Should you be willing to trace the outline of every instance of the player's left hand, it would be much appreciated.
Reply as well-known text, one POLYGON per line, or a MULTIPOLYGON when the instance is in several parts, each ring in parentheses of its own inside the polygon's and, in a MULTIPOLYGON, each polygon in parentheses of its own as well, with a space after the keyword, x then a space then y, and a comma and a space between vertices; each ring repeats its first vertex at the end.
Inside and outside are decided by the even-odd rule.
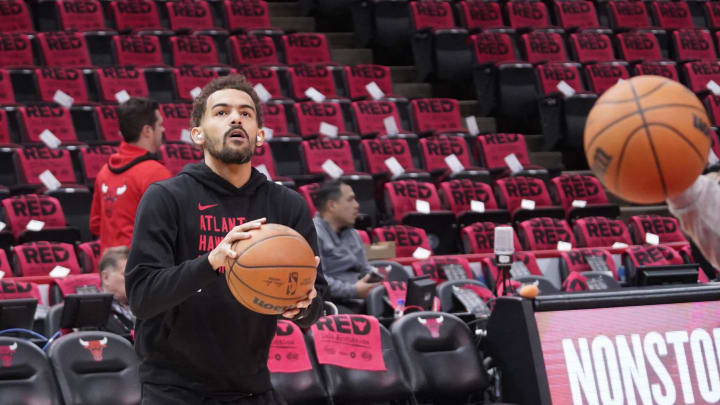
MULTIPOLYGON (((295 307, 286 311, 282 314, 283 317, 291 319, 295 317, 304 309, 308 307, 312 304, 313 299, 317 296, 317 290, 313 287, 312 291, 302 300, 296 303, 295 307)), ((316 268, 319 264, 320 258, 316 256, 316 268)))

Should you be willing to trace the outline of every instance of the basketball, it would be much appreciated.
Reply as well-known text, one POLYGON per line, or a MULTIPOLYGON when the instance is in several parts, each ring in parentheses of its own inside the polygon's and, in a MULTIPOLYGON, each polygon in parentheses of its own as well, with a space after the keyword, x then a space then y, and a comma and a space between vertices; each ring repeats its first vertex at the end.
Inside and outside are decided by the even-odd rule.
POLYGON ((666 198, 679 194, 692 184, 706 166, 711 140, 709 132, 710 124, 704 106, 694 93, 679 83, 659 76, 637 76, 618 83, 605 92, 596 102, 588 115, 584 132, 584 149, 590 168, 607 189, 619 197, 632 203, 647 204, 663 202, 666 198))
POLYGON ((243 305, 254 312, 271 315, 281 314, 294 307, 296 303, 312 291, 316 277, 315 254, 303 236, 291 228, 277 224, 264 224, 258 229, 249 230, 251 237, 234 243, 231 248, 237 253, 237 258, 228 261, 225 273, 227 284, 234 297, 243 305))

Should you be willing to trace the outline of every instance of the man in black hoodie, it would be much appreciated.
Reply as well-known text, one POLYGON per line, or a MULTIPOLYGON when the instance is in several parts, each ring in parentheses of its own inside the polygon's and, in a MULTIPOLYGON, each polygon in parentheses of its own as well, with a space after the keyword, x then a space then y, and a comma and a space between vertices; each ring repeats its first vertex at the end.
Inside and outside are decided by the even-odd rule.
MULTIPOLYGON (((193 141, 204 149, 204 162, 187 166, 177 177, 151 185, 140 202, 126 274, 126 289, 131 309, 137 318, 135 348, 141 359, 140 372, 143 394, 142 404, 280 404, 284 403, 272 389, 267 363, 268 352, 276 327, 276 317, 252 312, 237 302, 229 290, 222 272, 226 261, 236 256, 230 245, 235 241, 250 237, 249 230, 260 227, 266 221, 290 226, 304 236, 317 254, 316 232, 307 205, 296 192, 267 180, 265 176, 251 167, 250 161, 256 147, 264 142, 261 104, 251 85, 241 76, 224 76, 210 82, 195 100, 191 120, 193 141)), ((315 287, 308 297, 283 315, 303 327, 309 327, 321 314, 327 283, 319 266, 315 287)))

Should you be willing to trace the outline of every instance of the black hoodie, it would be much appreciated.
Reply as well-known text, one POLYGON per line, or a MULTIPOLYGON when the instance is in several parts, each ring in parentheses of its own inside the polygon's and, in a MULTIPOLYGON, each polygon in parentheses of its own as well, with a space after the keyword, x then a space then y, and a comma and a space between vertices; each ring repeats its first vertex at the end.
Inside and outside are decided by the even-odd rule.
MULTIPOLYGON (((267 180, 263 174, 253 169, 249 180, 242 188, 237 188, 202 163, 189 165, 176 177, 151 185, 143 196, 138 209, 126 274, 126 288, 130 306, 137 318, 135 341, 136 350, 141 358, 140 375, 142 382, 185 387, 212 396, 262 393, 272 388, 266 363, 270 344, 275 332, 277 317, 257 314, 238 303, 229 290, 224 277, 213 270, 208 261, 208 254, 233 226, 265 216, 268 223, 278 223, 292 227, 305 237, 317 254, 316 232, 306 203, 296 192, 267 180)), ((319 267, 315 285, 318 295, 310 307, 301 313, 296 321, 301 327, 309 326, 321 315, 323 296, 328 285, 319 267)))

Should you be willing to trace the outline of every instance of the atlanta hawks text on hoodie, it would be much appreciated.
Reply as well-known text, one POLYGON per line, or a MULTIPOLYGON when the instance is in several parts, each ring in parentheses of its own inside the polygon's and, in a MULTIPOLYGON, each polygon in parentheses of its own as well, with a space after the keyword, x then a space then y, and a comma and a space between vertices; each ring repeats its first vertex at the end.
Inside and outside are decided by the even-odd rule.
MULTIPOLYGON (((293 228, 305 237, 317 255, 316 233, 308 207, 301 196, 294 191, 267 180, 263 174, 253 169, 248 183, 238 189, 203 163, 189 165, 174 178, 150 185, 139 206, 131 250, 126 269, 126 289, 131 308, 137 317, 135 348, 141 359, 140 372, 141 382, 181 386, 214 396, 264 392, 272 388, 266 363, 270 344, 276 329, 276 317, 254 313, 238 303, 229 290, 224 276, 216 274, 208 262, 208 254, 234 226, 266 216, 268 223, 279 223, 293 228)), ((295 320, 302 327, 307 327, 317 320, 322 310, 322 298, 328 285, 319 267, 315 285, 318 295, 310 307, 295 320)))
POLYGON ((116 153, 110 156, 107 164, 102 167, 96 178, 90 218, 90 231, 100 237, 101 252, 109 247, 130 245, 137 207, 143 194, 151 183, 169 178, 171 174, 168 169, 159 162, 157 156, 142 148, 123 142, 116 153))

